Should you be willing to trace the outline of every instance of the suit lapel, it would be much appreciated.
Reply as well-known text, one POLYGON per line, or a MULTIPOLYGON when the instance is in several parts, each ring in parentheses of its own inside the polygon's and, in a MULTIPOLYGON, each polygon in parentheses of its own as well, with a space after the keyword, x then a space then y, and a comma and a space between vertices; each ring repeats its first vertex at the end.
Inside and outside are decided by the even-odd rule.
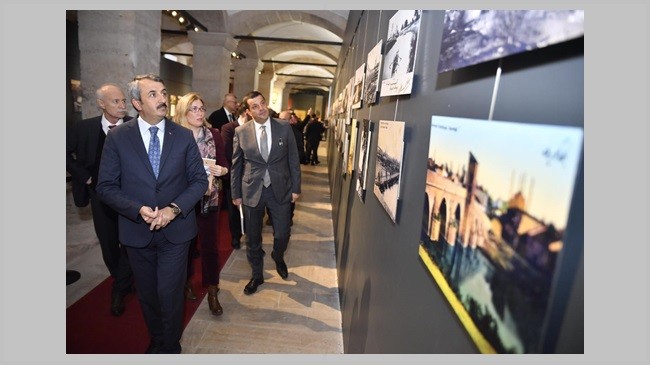
POLYGON ((177 132, 176 127, 178 126, 174 123, 165 118, 165 135, 161 153, 161 157, 160 166, 159 176, 164 167, 165 162, 167 158, 171 153, 177 132))

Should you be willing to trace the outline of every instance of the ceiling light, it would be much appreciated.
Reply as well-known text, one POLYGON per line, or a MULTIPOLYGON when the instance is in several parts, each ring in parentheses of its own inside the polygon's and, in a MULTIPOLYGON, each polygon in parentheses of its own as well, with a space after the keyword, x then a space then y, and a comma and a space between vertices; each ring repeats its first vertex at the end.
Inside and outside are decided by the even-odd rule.
POLYGON ((172 16, 176 17, 178 14, 174 9, 171 13, 172 15, 172 16))
POLYGON ((180 18, 178 19, 180 23, 183 23, 185 21, 184 17, 180 16, 182 17, 178 17, 180 18))

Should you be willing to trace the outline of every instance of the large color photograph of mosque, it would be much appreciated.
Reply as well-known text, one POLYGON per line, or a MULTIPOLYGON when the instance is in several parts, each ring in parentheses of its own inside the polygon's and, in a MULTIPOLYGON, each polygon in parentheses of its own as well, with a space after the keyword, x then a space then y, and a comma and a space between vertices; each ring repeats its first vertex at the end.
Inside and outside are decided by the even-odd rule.
POLYGON ((565 236, 574 186, 583 147, 583 128, 479 120, 432 116, 423 207, 423 217, 419 248, 420 257, 481 352, 486 353, 538 353, 553 290, 554 278, 563 247, 582 242, 565 242, 565 236))

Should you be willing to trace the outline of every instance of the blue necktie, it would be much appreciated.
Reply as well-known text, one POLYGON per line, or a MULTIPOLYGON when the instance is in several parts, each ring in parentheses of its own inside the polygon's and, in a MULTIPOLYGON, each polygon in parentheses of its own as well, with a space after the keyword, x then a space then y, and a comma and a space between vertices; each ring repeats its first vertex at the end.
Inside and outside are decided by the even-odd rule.
POLYGON ((156 178, 158 178, 160 162, 160 143, 157 135, 158 127, 152 125, 149 129, 151 136, 148 153, 149 159, 153 169, 156 178))

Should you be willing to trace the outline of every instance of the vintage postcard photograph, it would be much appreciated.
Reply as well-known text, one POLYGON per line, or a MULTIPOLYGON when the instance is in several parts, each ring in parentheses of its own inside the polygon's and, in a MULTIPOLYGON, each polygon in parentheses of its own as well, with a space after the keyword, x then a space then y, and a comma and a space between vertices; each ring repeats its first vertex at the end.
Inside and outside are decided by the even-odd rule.
POLYGON ((380 40, 378 44, 368 53, 367 60, 367 64, 365 76, 364 96, 363 99, 366 104, 372 104, 376 103, 379 89, 379 81, 382 58, 382 52, 383 40, 380 40))
POLYGON ((381 96, 402 95, 411 93, 414 70, 416 50, 422 10, 400 10, 390 19, 386 44, 385 59, 383 63, 381 92, 381 96))
POLYGON ((386 211, 393 222, 396 223, 398 201, 400 194, 400 182, 403 160, 405 122, 401 121, 394 121, 380 120, 378 127, 378 138, 376 156, 376 164, 374 184, 373 192, 386 211))
POLYGON ((565 242, 565 235, 575 181, 583 148, 583 128, 432 116, 419 251, 421 258, 480 350, 485 353, 539 353, 557 267, 564 246, 583 242, 565 242))
POLYGON ((356 187, 357 194, 362 202, 365 202, 365 196, 367 187, 368 164, 370 152, 370 144, 372 136, 372 123, 369 119, 364 119, 359 129, 360 139, 360 143, 358 163, 358 169, 356 187))

